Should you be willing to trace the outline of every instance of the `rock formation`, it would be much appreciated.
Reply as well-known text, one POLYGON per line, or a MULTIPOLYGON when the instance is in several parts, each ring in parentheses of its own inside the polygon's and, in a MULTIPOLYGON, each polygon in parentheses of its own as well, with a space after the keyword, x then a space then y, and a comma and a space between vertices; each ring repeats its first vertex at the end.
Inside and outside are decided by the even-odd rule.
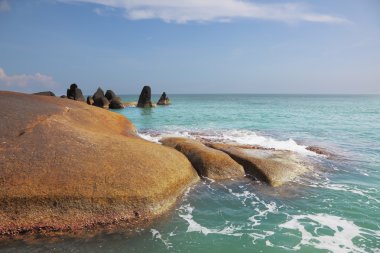
POLYGON ((98 224, 113 224, 121 221, 129 223, 147 223, 146 219, 155 217, 173 206, 177 198, 190 185, 199 180, 198 175, 186 157, 174 149, 146 141, 136 136, 134 125, 122 115, 70 100, 54 97, 30 95, 12 92, 0 92, 0 163, 0 234, 32 231, 39 232, 46 230, 74 230, 93 227, 98 224))
POLYGON ((92 97, 91 96, 87 96, 87 104, 89 105, 93 105, 94 103, 94 101, 92 97))
POLYGON ((244 149, 236 147, 232 145, 215 143, 207 143, 207 146, 224 152, 233 158, 237 162, 243 166, 247 174, 265 182, 266 182, 272 186, 279 186, 290 181, 299 175, 304 173, 308 170, 298 159, 292 152, 288 151, 261 150, 259 149, 244 149))
POLYGON ((137 107, 145 108, 146 107, 153 107, 153 105, 151 101, 151 90, 150 86, 144 86, 139 97, 139 98, 138 102, 137 107))
POLYGON ((81 89, 78 88, 77 84, 73 83, 74 84, 71 84, 69 89, 67 89, 67 98, 79 101, 85 101, 85 99, 82 93, 81 89))
POLYGON ((165 92, 164 91, 160 98, 158 102, 157 101, 157 105, 170 105, 171 103, 165 92))
POLYGON ((99 87, 95 93, 94 93, 92 97, 94 102, 93 105, 95 105, 95 106, 107 109, 109 108, 109 101, 105 96, 103 90, 99 87))
POLYGON ((109 101, 110 102, 109 107, 111 109, 121 109, 125 107, 120 97, 115 94, 112 90, 107 90, 105 96, 109 101))
POLYGON ((197 141, 189 139, 183 138, 178 138, 175 137, 171 138, 164 138, 159 141, 165 145, 176 149, 184 154, 190 161, 200 176, 202 176, 217 180, 222 179, 235 178, 244 177, 245 173, 243 167, 237 163, 226 154, 223 152, 207 147, 201 143, 197 141))
POLYGON ((49 96, 55 96, 55 94, 53 92, 49 91, 43 91, 45 92, 40 92, 34 93, 34 95, 38 95, 49 96))

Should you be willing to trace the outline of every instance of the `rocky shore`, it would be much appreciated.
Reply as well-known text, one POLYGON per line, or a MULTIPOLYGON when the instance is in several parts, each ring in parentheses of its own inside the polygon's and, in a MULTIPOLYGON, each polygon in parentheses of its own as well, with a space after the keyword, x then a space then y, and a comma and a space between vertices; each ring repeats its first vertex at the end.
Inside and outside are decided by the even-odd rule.
MULTIPOLYGON (((102 109, 125 106, 120 98, 113 92, 109 90, 105 93, 99 87, 92 97, 87 97, 87 105, 79 88, 73 84, 67 92, 67 99, 56 97, 48 91, 34 95, 0 91, 0 114, 2 121, 0 128, 0 207, 0 235, 9 235, 26 232, 61 231, 75 231, 102 225, 122 223, 135 224, 142 224, 168 211, 187 188, 204 176, 214 180, 237 179, 247 176, 267 183, 272 186, 279 186, 290 181, 309 170, 292 152, 197 140, 182 138, 164 138, 160 141, 162 145, 144 140, 138 136, 132 123, 122 115, 102 109)), ((145 86, 136 105, 141 108, 153 106, 150 96, 150 87, 145 86)), ((161 97, 162 104, 170 104, 165 92, 161 97)))

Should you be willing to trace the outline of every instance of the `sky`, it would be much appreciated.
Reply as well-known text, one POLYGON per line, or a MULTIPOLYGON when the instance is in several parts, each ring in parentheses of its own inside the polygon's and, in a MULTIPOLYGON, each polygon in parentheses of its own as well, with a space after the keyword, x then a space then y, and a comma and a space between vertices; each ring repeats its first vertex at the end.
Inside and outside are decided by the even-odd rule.
POLYGON ((99 85, 105 90, 112 89, 118 94, 138 94, 144 85, 151 85, 153 93, 158 94, 165 91, 169 94, 192 93, 246 93, 357 94, 380 94, 380 1, 374 0, 217 0, 0 0, 0 90, 31 92, 50 90, 58 95, 65 94, 70 83, 77 83, 85 94, 93 94, 99 85))

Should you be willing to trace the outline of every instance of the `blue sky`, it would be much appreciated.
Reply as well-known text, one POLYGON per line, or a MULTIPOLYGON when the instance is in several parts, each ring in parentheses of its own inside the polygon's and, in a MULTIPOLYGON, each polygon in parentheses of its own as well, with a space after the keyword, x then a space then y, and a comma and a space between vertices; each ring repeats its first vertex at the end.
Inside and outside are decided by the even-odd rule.
POLYGON ((271 1, 225 0, 69 0, 0 0, 0 90, 12 90, 26 92, 50 90, 63 95, 67 87, 75 81, 86 95, 93 93, 98 86, 123 94, 138 94, 143 85, 150 84, 155 94, 164 91, 170 94, 177 93, 380 93, 380 0, 327 0, 315 1, 275 0, 271 1))

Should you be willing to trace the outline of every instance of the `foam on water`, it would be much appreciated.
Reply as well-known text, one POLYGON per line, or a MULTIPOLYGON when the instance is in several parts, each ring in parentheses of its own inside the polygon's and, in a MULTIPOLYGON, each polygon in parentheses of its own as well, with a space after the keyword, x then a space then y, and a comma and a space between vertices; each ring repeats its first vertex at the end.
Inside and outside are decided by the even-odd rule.
POLYGON ((229 143, 234 143, 250 145, 260 146, 264 148, 269 148, 279 150, 286 150, 295 152, 304 155, 317 155, 314 152, 307 150, 307 146, 301 145, 297 143, 297 142, 290 138, 287 140, 278 140, 274 138, 270 137, 262 136, 257 134, 253 131, 247 130, 236 130, 212 130, 190 131, 173 130, 155 131, 140 131, 139 134, 141 137, 147 140, 158 143, 161 138, 168 137, 183 137, 195 139, 202 139, 220 142, 229 143))
POLYGON ((172 248, 172 244, 170 243, 168 239, 163 239, 161 233, 157 230, 152 228, 151 230, 150 230, 152 234, 152 238, 155 239, 157 239, 161 241, 166 247, 168 249, 172 248))
POLYGON ((279 225, 279 227, 285 229, 296 230, 301 233, 301 240, 297 245, 292 248, 295 250, 299 250, 301 246, 310 245, 319 249, 325 249, 334 252, 364 252, 366 251, 354 245, 352 240, 356 237, 361 237, 364 232, 352 222, 344 219, 340 217, 326 214, 310 214, 308 215, 297 215, 289 216, 292 218, 284 223, 279 225), (328 229, 333 231, 333 235, 326 235, 321 232, 324 229, 328 229))

